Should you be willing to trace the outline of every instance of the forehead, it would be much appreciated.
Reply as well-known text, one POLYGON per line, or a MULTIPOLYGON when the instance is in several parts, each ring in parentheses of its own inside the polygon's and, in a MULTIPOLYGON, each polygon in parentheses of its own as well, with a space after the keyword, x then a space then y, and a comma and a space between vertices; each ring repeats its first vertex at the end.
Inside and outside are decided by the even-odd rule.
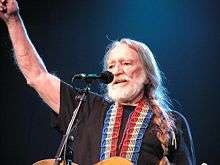
POLYGON ((108 63, 120 60, 133 60, 139 62, 140 62, 140 59, 138 53, 133 49, 128 46, 129 45, 123 44, 119 44, 111 50, 107 57, 107 63, 108 63))

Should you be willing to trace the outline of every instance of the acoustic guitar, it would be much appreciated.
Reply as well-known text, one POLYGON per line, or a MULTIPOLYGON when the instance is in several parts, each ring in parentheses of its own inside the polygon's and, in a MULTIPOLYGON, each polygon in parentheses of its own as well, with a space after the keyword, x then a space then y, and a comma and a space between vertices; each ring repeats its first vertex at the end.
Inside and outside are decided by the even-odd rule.
MULTIPOLYGON (((96 165, 133 165, 130 161, 124 158, 120 157, 111 157, 111 158, 104 160, 101 161, 95 164, 96 165)), ((44 159, 46 160, 41 160, 33 164, 34 165, 54 165, 55 163, 55 159, 44 159)), ((66 164, 63 161, 59 164, 62 165, 66 164)), ((79 164, 73 163, 70 165, 77 165, 79 164)))

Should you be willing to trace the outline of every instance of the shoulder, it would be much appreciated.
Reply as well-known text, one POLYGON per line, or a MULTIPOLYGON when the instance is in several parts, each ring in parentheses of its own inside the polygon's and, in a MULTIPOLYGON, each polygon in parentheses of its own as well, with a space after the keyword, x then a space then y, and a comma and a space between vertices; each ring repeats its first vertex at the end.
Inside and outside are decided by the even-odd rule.
POLYGON ((180 127, 178 128, 182 128, 187 127, 185 128, 189 129, 189 125, 187 120, 184 115, 177 111, 173 111, 175 110, 171 111, 171 115, 174 120, 175 124, 177 128, 180 127))
POLYGON ((185 119, 184 115, 177 111, 173 110, 169 112, 171 113, 171 114, 174 118, 175 119, 182 120, 186 120, 186 117, 185 119))
POLYGON ((175 125, 176 126, 175 131, 177 137, 177 141, 180 143, 184 142, 186 146, 190 149, 193 149, 190 147, 193 147, 193 143, 192 138, 190 127, 187 120, 181 113, 176 111, 172 111, 172 115, 174 119, 175 125))
POLYGON ((179 112, 175 111, 171 111, 171 116, 173 117, 174 121, 176 127, 174 133, 175 131, 175 138, 177 143, 177 147, 176 154, 173 155, 176 155, 178 157, 177 155, 181 155, 183 156, 179 161, 184 158, 185 161, 185 159, 192 163, 193 164, 195 164, 196 161, 195 158, 194 148, 193 141, 191 133, 190 127, 186 118, 179 112))
POLYGON ((176 135, 177 141, 179 142, 184 141, 184 143, 185 143, 189 146, 191 145, 192 141, 192 137, 190 127, 187 120, 181 113, 176 111, 172 111, 172 116, 174 120, 175 125, 175 129, 174 131, 176 135))
POLYGON ((176 134, 178 134, 178 135, 183 137, 185 140, 189 141, 193 140, 192 139, 190 127, 187 120, 184 115, 177 111, 171 111, 171 114, 174 120, 175 126, 176 127, 175 130, 176 134))
MULTIPOLYGON (((79 101, 84 91, 83 89, 80 89, 73 86, 63 81, 61 81, 61 86, 60 84, 61 91, 60 89, 61 95, 61 101, 62 99, 71 98, 72 100, 79 101)), ((90 101, 88 102, 94 104, 99 103, 110 104, 111 102, 102 95, 91 91, 89 91, 87 95, 87 99, 90 99, 85 101, 90 101)))

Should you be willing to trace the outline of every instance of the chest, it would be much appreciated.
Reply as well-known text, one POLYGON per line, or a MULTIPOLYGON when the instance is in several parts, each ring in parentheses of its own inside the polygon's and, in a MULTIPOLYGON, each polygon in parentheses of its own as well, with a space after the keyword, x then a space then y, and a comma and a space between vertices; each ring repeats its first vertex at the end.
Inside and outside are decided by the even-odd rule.
MULTIPOLYGON (((75 159, 78 160, 82 160, 89 159, 87 161, 95 163, 99 161, 100 159, 101 146, 103 130, 103 124, 106 117, 106 113, 101 113, 96 115, 96 117, 92 117, 81 125, 79 136, 76 138, 76 142, 74 147, 75 159)), ((148 162, 150 161, 155 163, 156 162, 162 157, 163 151, 160 144, 159 140, 156 137, 153 132, 153 127, 152 122, 150 122, 148 128, 145 130, 140 149, 139 153, 138 164, 141 164, 141 162, 148 162)), ((125 137, 125 132, 127 128, 130 117, 134 108, 128 107, 123 111, 123 115, 122 115, 119 133, 118 140, 116 146, 116 156, 118 156, 120 152, 120 148, 123 143, 123 141, 125 137)), ((81 164, 85 164, 83 163, 81 162, 81 164)))

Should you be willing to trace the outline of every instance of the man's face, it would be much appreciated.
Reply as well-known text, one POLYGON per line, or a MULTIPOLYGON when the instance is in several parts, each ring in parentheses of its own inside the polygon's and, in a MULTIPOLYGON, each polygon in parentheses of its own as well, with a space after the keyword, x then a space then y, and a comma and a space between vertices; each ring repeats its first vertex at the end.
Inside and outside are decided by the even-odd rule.
POLYGON ((112 72, 114 76, 114 80, 108 86, 108 94, 110 98, 117 102, 126 104, 127 103, 131 104, 135 104, 139 99, 143 97, 144 90, 144 85, 146 82, 146 78, 142 63, 141 62, 139 57, 136 51, 130 48, 125 44, 119 44, 112 50, 108 56, 107 61, 107 65, 108 71, 112 72))

